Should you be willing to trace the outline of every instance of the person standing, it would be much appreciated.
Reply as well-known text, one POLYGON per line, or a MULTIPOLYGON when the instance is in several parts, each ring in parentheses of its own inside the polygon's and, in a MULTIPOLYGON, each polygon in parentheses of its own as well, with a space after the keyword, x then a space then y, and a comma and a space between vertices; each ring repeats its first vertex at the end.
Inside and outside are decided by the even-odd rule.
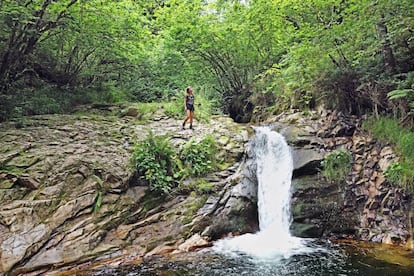
POLYGON ((193 91, 191 86, 188 86, 186 89, 186 94, 184 100, 184 105, 186 116, 183 123, 182 124, 182 128, 184 131, 186 122, 189 121, 190 126, 188 127, 191 129, 193 129, 192 122, 193 124, 194 110, 194 96, 193 91))

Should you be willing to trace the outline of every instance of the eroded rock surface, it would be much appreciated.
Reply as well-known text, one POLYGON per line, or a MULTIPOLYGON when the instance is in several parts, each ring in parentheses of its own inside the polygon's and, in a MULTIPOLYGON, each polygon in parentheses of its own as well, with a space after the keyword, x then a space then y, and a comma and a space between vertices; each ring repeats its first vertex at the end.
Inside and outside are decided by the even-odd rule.
MULTIPOLYGON (((239 183, 232 178, 242 162, 246 145, 251 132, 250 128, 237 125, 227 117, 213 117, 209 123, 195 123, 196 131, 181 130, 181 120, 172 119, 160 113, 143 125, 132 112, 125 112, 122 116, 102 115, 53 115, 28 118, 24 128, 16 129, 12 123, 0 125, 0 274, 7 272, 12 275, 34 271, 40 271, 94 259, 129 254, 157 254, 206 246, 201 237, 193 236, 205 227, 203 220, 226 204, 222 196, 239 183), (205 179, 213 188, 204 194, 191 193, 179 195, 162 200, 148 196, 148 186, 137 186, 131 179, 130 158, 134 143, 144 138, 151 131, 156 135, 167 134, 172 137, 171 142, 177 147, 192 138, 201 139, 208 134, 213 135, 220 144, 220 157, 228 166, 223 171, 211 174, 205 179), (100 208, 96 208, 96 200, 102 200, 100 208)), ((188 178, 187 182, 196 181, 188 178)))

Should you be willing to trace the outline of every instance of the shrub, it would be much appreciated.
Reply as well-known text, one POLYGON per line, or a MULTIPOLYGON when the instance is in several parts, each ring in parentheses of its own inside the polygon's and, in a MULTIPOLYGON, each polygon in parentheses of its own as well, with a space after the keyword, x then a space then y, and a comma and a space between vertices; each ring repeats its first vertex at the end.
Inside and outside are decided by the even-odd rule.
POLYGON ((209 135, 205 137, 198 143, 193 139, 192 139, 186 143, 183 147, 181 151, 180 158, 183 162, 186 168, 190 175, 200 176, 205 174, 214 170, 216 166, 215 162, 216 160, 217 146, 213 136, 209 135))
POLYGON ((414 172, 412 169, 413 165, 406 162, 394 162, 388 167, 384 173, 385 176, 390 183, 397 185, 410 192, 414 192, 414 172))
MULTIPOLYGON (((151 131, 147 138, 137 144, 134 149, 131 159, 132 166, 140 179, 150 186, 151 190, 165 194, 171 192, 176 186, 178 181, 185 176, 200 176, 212 171, 217 167, 215 163, 215 158, 217 151, 217 146, 213 137, 209 136, 204 137, 199 143, 192 139, 184 144, 179 155, 167 136, 154 136, 151 131)), ((207 191, 212 188, 207 182, 196 186, 196 190, 207 191)))
POLYGON ((414 191, 414 186, 414 133, 408 129, 400 126, 397 120, 390 118, 381 117, 383 118, 375 119, 372 118, 364 122, 364 128, 369 131, 371 131, 374 137, 385 143, 390 143, 400 156, 402 161, 400 162, 393 163, 384 173, 388 181, 391 183, 404 188, 408 191, 414 191))
POLYGON ((401 148, 401 152, 404 157, 405 158, 409 160, 414 161, 414 133, 406 131, 400 135, 398 143, 399 143, 399 147, 401 148))
POLYGON ((371 132, 372 132, 373 136, 383 142, 388 142, 393 144, 397 144, 398 142, 401 131, 401 129, 397 121, 389 118, 383 117, 378 118, 380 119, 371 118, 363 122, 363 128, 371 132))
POLYGON ((152 191, 157 191, 163 193, 167 193, 171 191, 176 184, 176 179, 180 176, 179 172, 175 150, 166 136, 154 136, 151 131, 148 137, 144 140, 136 145, 132 157, 132 165, 139 177, 147 183, 152 191))
POLYGON ((184 109, 183 100, 181 99, 174 99, 170 101, 162 104, 164 111, 166 115, 172 117, 176 119, 184 118, 185 114, 184 113, 184 109))
POLYGON ((103 180, 99 177, 95 175, 94 175, 97 182, 96 189, 96 193, 97 193, 94 201, 93 210, 94 213, 97 213, 101 207, 103 198, 103 180))
POLYGON ((349 152, 341 150, 342 151, 335 151, 330 154, 326 156, 322 163, 323 167, 323 173, 326 178, 330 181, 343 181, 346 177, 349 172, 351 167, 352 157, 349 152))
MULTIPOLYGON (((204 122, 209 122, 212 113, 212 109, 213 103, 209 100, 202 96, 196 95, 195 112, 195 119, 204 122)), ((175 97, 169 101, 161 104, 166 115, 177 119, 184 118, 185 115, 183 102, 184 100, 184 93, 181 98, 179 97, 175 97)))

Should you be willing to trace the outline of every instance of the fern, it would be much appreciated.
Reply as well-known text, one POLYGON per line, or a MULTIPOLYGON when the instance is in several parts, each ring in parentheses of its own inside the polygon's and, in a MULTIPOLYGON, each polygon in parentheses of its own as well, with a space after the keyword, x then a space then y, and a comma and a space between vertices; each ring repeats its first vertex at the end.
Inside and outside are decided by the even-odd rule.
POLYGON ((396 89, 398 90, 393 90, 387 93, 388 98, 391 100, 403 98, 407 98, 410 100, 412 100, 414 97, 414 90, 412 89, 396 89))

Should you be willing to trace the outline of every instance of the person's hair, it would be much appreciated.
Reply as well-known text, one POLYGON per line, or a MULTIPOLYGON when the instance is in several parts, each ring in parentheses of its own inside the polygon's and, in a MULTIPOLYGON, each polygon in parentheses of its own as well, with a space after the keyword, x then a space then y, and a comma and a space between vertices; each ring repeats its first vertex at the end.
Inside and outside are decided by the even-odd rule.
POLYGON ((188 94, 192 88, 190 87, 192 86, 188 86, 186 89, 186 93, 188 94))

